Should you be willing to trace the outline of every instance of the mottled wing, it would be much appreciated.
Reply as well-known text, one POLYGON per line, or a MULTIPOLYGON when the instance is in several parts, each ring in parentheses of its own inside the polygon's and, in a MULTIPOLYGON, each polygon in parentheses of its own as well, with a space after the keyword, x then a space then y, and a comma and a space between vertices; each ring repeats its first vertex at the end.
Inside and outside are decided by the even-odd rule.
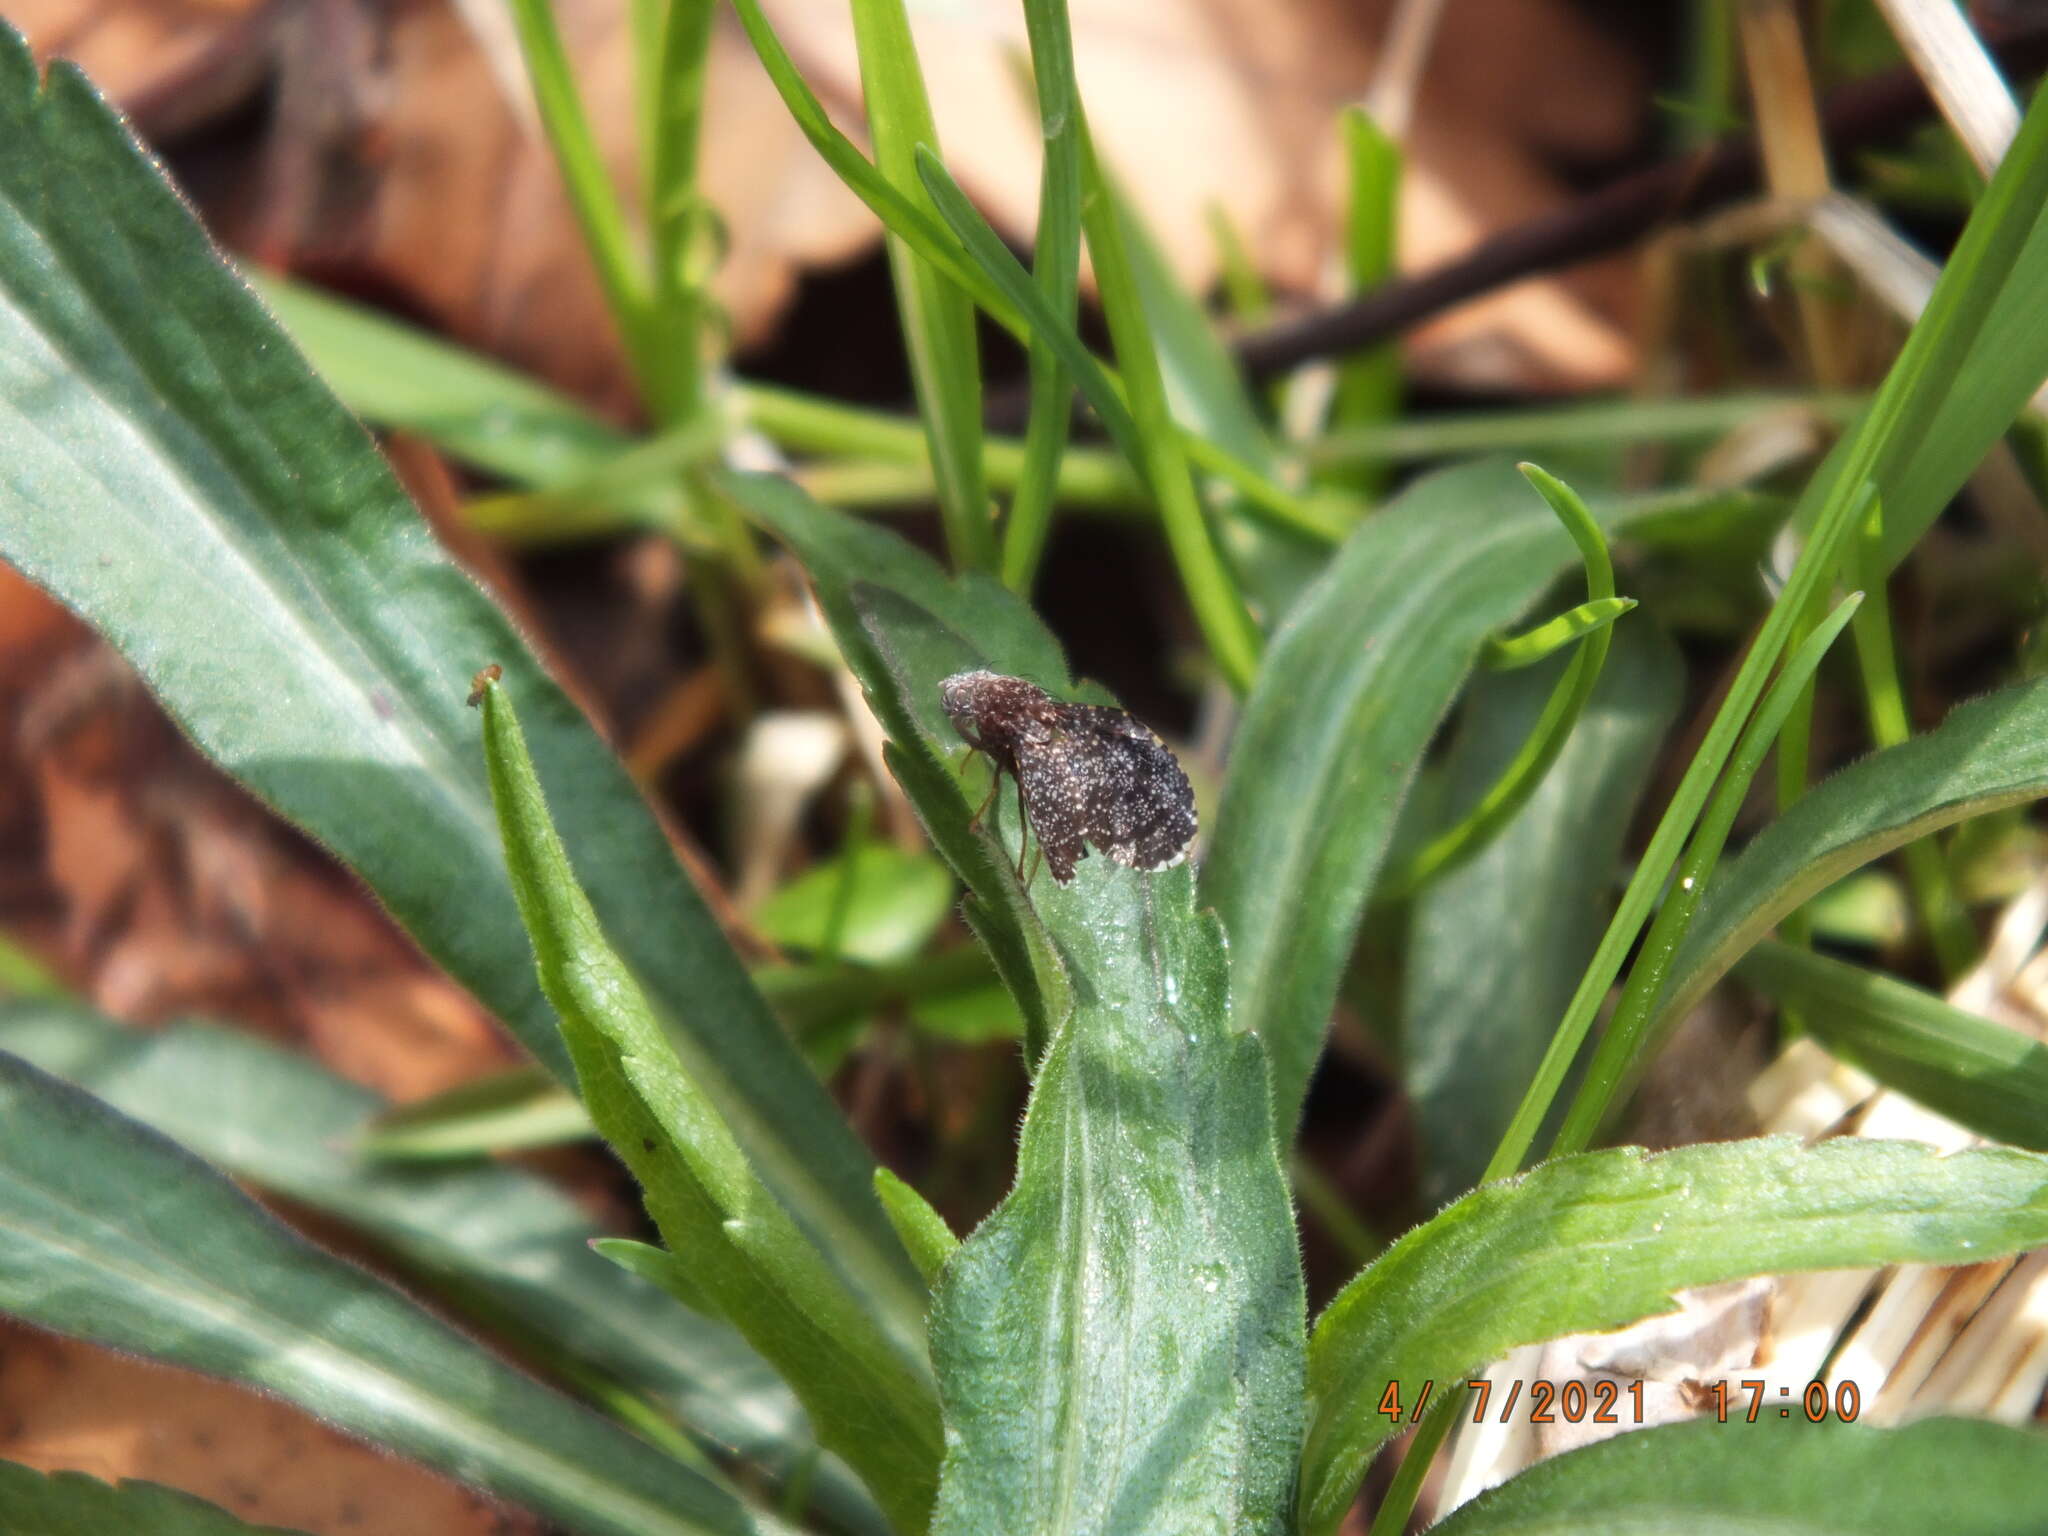
POLYGON ((1083 837, 1084 784, 1074 770, 1070 738, 1055 730, 1018 742, 1015 753, 1017 776, 1030 830, 1038 839, 1046 862, 1056 882, 1064 887, 1072 878, 1078 861, 1087 855, 1083 837))
POLYGON ((1192 788, 1173 754, 1155 734, 1126 712, 1109 707, 1069 705, 1064 722, 1066 744, 1080 788, 1080 832, 1117 863, 1141 870, 1157 870, 1177 864, 1186 856, 1198 828, 1192 788))

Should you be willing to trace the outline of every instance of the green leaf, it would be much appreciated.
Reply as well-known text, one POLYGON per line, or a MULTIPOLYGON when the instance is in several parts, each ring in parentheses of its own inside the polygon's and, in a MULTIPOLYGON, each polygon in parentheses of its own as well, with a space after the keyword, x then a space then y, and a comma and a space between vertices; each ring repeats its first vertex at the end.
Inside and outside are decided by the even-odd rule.
MULTIPOLYGON (((1229 1026, 1225 946, 1214 917, 1196 911, 1187 867, 1145 875, 1090 857, 1065 889, 1040 871, 1022 908, 1049 933, 1072 1004, 1051 1015, 1055 1030, 1026 1116, 1016 1189, 946 1263, 934 1299, 932 1347, 947 1411, 948 1453, 935 1529, 945 1533, 1066 1529, 1285 1531, 1301 1392, 1301 1281, 1291 1212, 1270 1126, 1261 1049, 1229 1026)), ((954 584, 897 539, 786 498, 773 520, 805 558, 835 634, 893 737, 891 757, 927 824, 963 828, 971 808, 939 755, 965 753, 939 706, 938 682, 961 667, 986 666, 1072 696, 1059 648, 1013 595, 970 576, 954 584)), ((1018 830, 1000 796, 967 851, 961 874, 1013 860, 1018 830)), ((756 481, 757 506, 773 501, 756 481)))
POLYGON ((360 1151, 372 1158, 428 1161, 530 1149, 590 1138, 596 1133, 580 1100, 543 1068, 520 1065, 468 1081, 427 1098, 400 1105, 378 1116, 359 1139, 360 1151))
POLYGON ((676 1255, 661 1247, 631 1239, 607 1237, 592 1240, 589 1246, 593 1252, 621 1269, 660 1288, 691 1311, 712 1319, 718 1315, 718 1307, 691 1278, 687 1266, 676 1255))
MULTIPOLYGON (((1085 347, 1071 324, 1061 320, 1031 278, 959 188, 936 156, 923 152, 918 165, 929 194, 952 233, 947 248, 974 268, 979 286, 971 289, 986 312, 1028 344, 1041 339, 1051 346, 1129 463, 1149 476, 1146 445, 1139 436, 1121 383, 1085 347)), ((1335 543, 1354 520, 1348 515, 1333 515, 1327 505, 1291 494, 1204 437, 1175 428, 1184 458, 1228 482, 1241 496, 1242 510, 1311 541, 1335 543)))
POLYGON ((492 360, 369 309, 304 285, 252 272, 247 279, 318 369, 323 380, 351 409, 381 424, 419 433, 468 464, 524 485, 543 486, 579 480, 632 447, 633 440, 568 396, 492 360))
MULTIPOLYGON (((348 1155, 384 1107, 377 1096, 308 1060, 242 1032, 191 1022, 145 1032, 127 1029, 79 1005, 21 1002, 0 1006, 0 1047, 92 1094, 235 1176, 352 1225, 397 1264, 548 1362, 651 1400, 699 1437, 789 1477, 816 1460, 816 1448, 793 1398, 772 1371, 725 1324, 678 1313, 667 1298, 615 1271, 588 1251, 597 1230, 574 1201, 541 1179, 488 1161, 411 1168, 363 1163, 348 1155)), ((812 1482, 821 1507, 860 1531, 877 1530, 880 1518, 845 1468, 828 1461, 812 1482)))
POLYGON ((813 866, 771 895, 752 915, 752 925, 760 934, 784 948, 821 952, 829 949, 847 959, 881 965, 906 960, 920 951, 949 914, 954 903, 955 883, 944 865, 926 853, 909 851, 887 842, 869 841, 813 866), (840 927, 836 944, 828 944, 836 919, 840 927))
POLYGON ((280 1527, 252 1525, 216 1506, 179 1491, 141 1480, 107 1484, 77 1472, 61 1471, 48 1475, 16 1463, 0 1461, 0 1509, 5 1511, 9 1536, 111 1536, 115 1533, 132 1533, 136 1536, 298 1536, 280 1527))
POLYGON ((1046 1054, 1024 1123, 1015 1189, 947 1264, 935 1297, 931 1339, 948 1406, 949 1447, 935 1532, 1064 1530, 1288 1532, 1301 1406, 1302 1283, 1290 1207, 1272 1136, 1263 1054, 1256 1040, 1230 1028, 1227 965, 1220 925, 1194 907, 1192 876, 1184 866, 1149 876, 1091 857, 1064 891, 1042 882, 1038 896, 1076 978, 1077 1007, 1046 1054))
POLYGON ((872 210, 891 233, 911 246, 924 260, 948 276, 1004 328, 1021 337, 1024 328, 1015 311, 972 262, 964 259, 958 244, 929 212, 929 205, 904 193, 837 128, 791 59, 756 0, 733 0, 735 11, 764 68, 797 125, 835 175, 872 210))
POLYGON ((911 603, 959 638, 964 665, 975 665, 967 636, 991 654, 1010 658, 1014 674, 1057 683, 1065 678, 1064 656, 1026 606, 1003 588, 972 575, 956 583, 898 537, 823 509, 788 481, 767 476, 731 475, 718 482, 749 514, 798 554, 847 663, 892 740, 890 764, 938 850, 969 890, 968 915, 1025 1018, 1030 1060, 1036 1060, 1067 1005, 1067 981, 1050 936, 991 838, 971 828, 972 813, 941 753, 953 750, 959 738, 938 722, 936 688, 927 699, 906 696, 872 621, 878 605, 911 603))
MULTIPOLYGON (((1521 1097, 1611 910, 1624 835, 1682 695, 1684 674, 1674 646, 1650 626, 1620 632, 1589 706, 1552 772, 1496 838, 1470 860, 1426 885, 1415 901, 1408 929, 1402 1013, 1403 1072, 1418 1123, 1425 1163, 1420 1197, 1431 1209, 1475 1184, 1521 1097)), ((1490 786, 1527 736, 1563 666, 1562 660, 1537 672, 1479 679, 1463 707, 1463 723, 1445 767, 1450 809, 1471 803, 1490 786)))
POLYGON ((1328 1536, 1340 1522, 1375 1451, 1400 1428, 1376 1409, 1388 1382, 1456 1382, 1517 1346, 1573 1333, 1609 1330, 1670 1309, 1677 1289, 1760 1274, 1916 1262, 1951 1264, 1986 1260, 2048 1242, 2048 1158, 1999 1148, 1942 1156, 1919 1144, 1842 1138, 1807 1147, 1789 1137, 1692 1146, 1654 1156, 1626 1147, 1562 1158, 1517 1177, 1483 1186, 1405 1237, 1349 1284, 1317 1322, 1310 1351, 1311 1422, 1302 1468, 1301 1527, 1310 1536, 1328 1536))
POLYGON ((960 1241, 942 1217, 913 1187, 886 1168, 877 1168, 876 1173, 877 1193, 911 1256, 928 1283, 935 1281, 947 1260, 960 1247, 960 1241))
POLYGON ((423 947, 560 1076, 569 1070, 557 1027, 528 965, 465 697, 469 674, 494 662, 526 703, 537 761, 561 824, 593 870, 592 901, 628 962, 645 981, 694 1078, 708 1088, 775 1193, 880 1307, 915 1328, 923 1292, 872 1195, 869 1158, 760 997, 622 766, 543 670, 511 624, 442 551, 368 441, 208 243, 186 209, 75 69, 58 63, 42 91, 21 40, 0 28, 0 436, 10 470, 0 487, 0 554, 81 614, 124 653, 194 742, 264 801, 350 864, 423 947))
MULTIPOLYGON (((1281 478, 1277 455, 1242 373, 1208 313, 1182 285, 1118 177, 1105 174, 1101 194, 1112 199, 1134 287, 1155 347, 1171 412, 1189 444, 1210 443, 1269 485, 1281 478)), ((1240 574, 1253 612, 1271 618, 1282 614, 1329 558, 1329 545, 1347 531, 1359 508, 1348 508, 1315 536, 1303 537, 1304 530, 1274 526, 1268 509, 1257 507, 1244 494, 1206 489, 1217 511, 1216 536, 1240 574)))
POLYGON ((1119 223, 1132 283, 1153 338, 1165 390, 1175 418, 1269 478, 1276 470, 1275 452, 1237 363, 1202 306, 1183 287, 1118 176, 1104 172, 1098 191, 1110 199, 1119 223))
POLYGON ((1666 1021, 1679 1016, 1787 913, 1864 864, 1911 841, 1959 821, 2048 795, 2048 679, 2038 679, 1960 705, 1936 728, 1900 746, 1870 755, 1813 788, 1728 863, 1708 889, 1666 983, 1659 1012, 1666 1021))
POLYGON ((1888 569, 1901 561, 2048 377, 2048 328, 2039 323, 2039 297, 2048 286, 2048 96, 2037 92, 2020 128, 1948 257, 1928 303, 1867 413, 1829 456, 1808 486, 1798 513, 1803 518, 1823 504, 1838 482, 1875 481, 1885 513, 1878 569, 1888 569))
POLYGON ((541 1513, 572 1530, 614 1536, 750 1532, 761 1528, 729 1489, 527 1378, 380 1282, 311 1246, 188 1153, 80 1091, 0 1054, 0 1223, 10 1235, 0 1247, 0 1308, 41 1326, 274 1392, 338 1426, 541 1513))
MULTIPOLYGON (((1239 727, 1202 887, 1231 937, 1235 1025, 1263 1036, 1273 1067, 1277 1124, 1290 1136, 1357 927, 1416 764, 1490 634, 1517 618, 1572 561, 1574 545, 1545 504, 1509 464, 1487 463, 1450 469, 1417 481, 1354 534, 1276 634, 1239 727)), ((1675 504, 1647 500, 1605 506, 1602 522, 1612 534, 1641 528, 1675 504)))
POLYGON ((1955 1007, 1935 995, 1882 974, 1773 941, 1765 941, 1736 965, 1736 974, 1784 1006, 1797 1009, 1806 1028, 1828 1051, 1927 1107, 1988 1138, 2048 1152, 2048 1047, 2015 1029, 1955 1007))
MULTIPOLYGON (((996 564, 996 547, 981 463, 981 379, 972 300, 892 230, 887 242, 896 298, 914 383, 927 432, 949 547, 956 567, 988 569, 996 564)), ((939 143, 903 0, 852 0, 852 16, 868 124, 878 170, 906 200, 928 211, 931 205, 916 168, 919 149, 936 154, 939 143)))
POLYGON ((1435 1536, 1550 1536, 1561 1531, 1627 1532, 1631 1536, 1853 1536, 2004 1536, 2036 1526, 2048 1491, 2048 1437, 2035 1430, 1966 1419, 1926 1419, 1898 1428, 1806 1423, 1801 1407, 1791 1421, 1720 1424, 1704 1419, 1631 1432, 1542 1461, 1455 1511, 1431 1529, 1435 1536))
POLYGON ((635 978, 610 947, 553 826, 504 684, 483 689, 485 752, 513 881, 545 991, 556 1006, 591 1117, 637 1178, 666 1245, 684 1261, 690 1283, 772 1363, 800 1396, 822 1442, 855 1468, 900 1529, 920 1529, 930 1510, 940 1447, 938 1412, 920 1326, 894 1331, 891 1318, 875 1316, 767 1188, 724 1120, 721 1101, 693 1078, 665 1036, 635 978))

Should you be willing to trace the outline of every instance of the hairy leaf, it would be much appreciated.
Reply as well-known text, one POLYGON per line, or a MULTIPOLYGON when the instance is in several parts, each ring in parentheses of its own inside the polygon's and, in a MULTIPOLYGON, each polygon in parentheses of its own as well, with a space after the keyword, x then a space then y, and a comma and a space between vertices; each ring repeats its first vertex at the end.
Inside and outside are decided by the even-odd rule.
POLYGON ((608 943, 552 824, 506 688, 492 683, 483 690, 484 746, 511 874, 544 988, 560 1016, 591 1118, 643 1186, 647 1206, 694 1292, 709 1300, 787 1380, 805 1405, 821 1441, 855 1467, 900 1529, 919 1529, 927 1517, 937 1470, 941 1430, 922 1333, 889 1332, 774 1197, 727 1126, 719 1100, 693 1078, 665 1037, 637 981, 608 943))
POLYGON ((1564 1531, 1626 1532, 1628 1536, 1916 1536, 1938 1530, 1946 1536, 2005 1536, 2037 1526, 2048 1492, 2048 1437, 2037 1431, 1966 1419, 1927 1419, 1899 1428, 1807 1423, 1796 1409, 1793 1421, 1719 1424, 1705 1419, 1628 1433, 1541 1462, 1454 1512, 1431 1530, 1439 1536, 1551 1536, 1564 1531))

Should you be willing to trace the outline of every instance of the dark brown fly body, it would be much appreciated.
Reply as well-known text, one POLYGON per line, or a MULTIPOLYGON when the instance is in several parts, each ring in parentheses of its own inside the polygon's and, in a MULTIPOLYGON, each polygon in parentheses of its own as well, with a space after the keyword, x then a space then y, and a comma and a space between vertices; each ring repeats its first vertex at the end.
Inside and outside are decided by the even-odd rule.
POLYGON ((1148 871, 1171 867, 1185 858, 1198 828, 1192 789, 1176 759, 1160 738, 1129 714, 1116 708, 1060 702, 1027 680, 982 670, 958 673, 940 683, 941 702, 962 738, 992 759, 999 777, 1006 772, 1017 781, 1020 804, 1056 882, 1065 886, 1090 843, 1120 865, 1148 871))

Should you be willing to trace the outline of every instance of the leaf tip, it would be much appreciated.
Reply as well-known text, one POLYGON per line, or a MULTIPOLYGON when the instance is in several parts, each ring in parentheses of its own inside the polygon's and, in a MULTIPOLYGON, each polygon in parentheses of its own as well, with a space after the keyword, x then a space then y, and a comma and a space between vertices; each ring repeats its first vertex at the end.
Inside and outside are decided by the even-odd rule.
POLYGON ((474 674, 466 702, 469 708, 480 708, 502 678, 504 670, 500 664, 491 663, 474 674))

